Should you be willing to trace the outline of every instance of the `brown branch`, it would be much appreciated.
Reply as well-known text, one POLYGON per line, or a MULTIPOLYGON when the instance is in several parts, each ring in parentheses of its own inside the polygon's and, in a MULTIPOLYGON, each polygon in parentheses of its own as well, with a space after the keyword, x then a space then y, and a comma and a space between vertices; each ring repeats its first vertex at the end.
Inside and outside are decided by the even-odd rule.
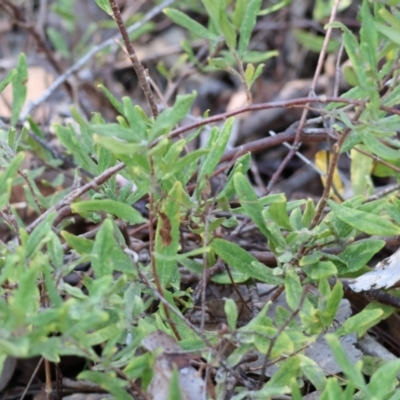
MULTIPOLYGON (((262 103, 250 105, 203 119, 191 124, 173 130, 168 136, 170 139, 192 130, 197 129, 205 125, 222 121, 232 116, 235 116, 246 112, 264 110, 278 108, 295 108, 305 106, 311 102, 316 103, 341 103, 360 107, 366 107, 367 101, 328 96, 321 95, 323 96, 317 96, 311 99, 309 98, 299 98, 281 101, 262 103)), ((400 115, 400 110, 390 107, 379 105, 380 109, 389 113, 400 115)), ((153 145, 157 144, 160 139, 158 139, 153 145)))
MULTIPOLYGON (((131 42, 126 28, 122 19, 118 5, 115 0, 108 0, 112 9, 114 19, 120 32, 133 67, 138 77, 140 84, 152 113, 155 120, 159 114, 157 105, 155 101, 147 73, 137 56, 131 42)), ((154 209, 155 172, 152 156, 149 157, 151 172, 152 184, 153 190, 150 191, 149 196, 149 233, 150 255, 151 265, 154 279, 160 296, 164 297, 164 292, 156 268, 156 264, 154 256, 154 231, 153 227, 154 209)), ((163 303, 161 303, 169 323, 178 341, 181 340, 181 336, 175 324, 170 315, 169 308, 163 303)))
POLYGON ((50 208, 42 214, 33 222, 26 228, 26 232, 31 233, 35 227, 47 217, 47 215, 54 211, 60 211, 63 207, 68 206, 75 200, 87 192, 92 189, 96 189, 100 185, 104 183, 114 175, 125 167, 124 163, 120 162, 114 166, 109 168, 86 184, 81 187, 74 190, 69 193, 66 197, 50 208))
MULTIPOLYGON (((308 96, 310 100, 305 106, 303 110, 298 128, 295 137, 293 146, 280 165, 278 169, 274 174, 269 182, 266 190, 267 194, 270 192, 273 186, 276 182, 291 159, 295 154, 298 150, 301 144, 300 139, 302 130, 306 121, 309 106, 312 101, 312 99, 315 95, 315 89, 317 82, 319 76, 321 72, 324 60, 332 31, 332 27, 330 25, 325 36, 322 49, 319 56, 318 62, 308 96)), ((334 20, 339 6, 340 0, 335 0, 331 13, 329 23, 331 24, 334 20)))
POLYGON ((115 0, 109 0, 109 2, 113 12, 113 17, 117 25, 122 37, 124 42, 130 59, 133 67, 137 75, 142 89, 145 95, 148 104, 149 104, 153 117, 157 119, 158 113, 158 108, 154 98, 148 78, 147 73, 143 66, 139 60, 135 52, 131 42, 127 31, 122 19, 119 7, 115 0))
MULTIPOLYGON (((340 154, 340 150, 345 140, 352 130, 348 127, 343 133, 339 135, 339 138, 337 142, 334 146, 334 149, 331 161, 330 162, 325 185, 323 193, 321 199, 318 204, 317 208, 309 229, 313 229, 319 222, 323 211, 328 201, 330 196, 330 192, 333 184, 333 180, 335 171, 340 154)), ((356 122, 364 109, 362 106, 357 112, 354 118, 356 122)), ((303 246, 299 253, 303 252, 305 248, 303 246)))

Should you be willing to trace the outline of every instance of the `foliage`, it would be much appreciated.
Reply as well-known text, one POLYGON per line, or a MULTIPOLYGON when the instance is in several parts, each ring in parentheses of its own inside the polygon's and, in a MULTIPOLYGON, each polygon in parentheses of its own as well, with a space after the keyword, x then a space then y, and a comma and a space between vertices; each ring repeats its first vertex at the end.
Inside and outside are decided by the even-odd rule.
MULTIPOLYGON (((385 244, 381 237, 400 235, 398 201, 393 195, 368 202, 373 166, 362 156, 352 156, 359 148, 385 162, 385 168, 379 166, 381 176, 398 176, 398 170, 389 168, 398 158, 399 144, 396 135, 400 120, 393 108, 400 100, 397 70, 399 55, 397 7, 364 0, 360 9, 361 28, 359 38, 343 24, 334 21, 331 27, 340 29, 349 62, 346 77, 353 87, 342 96, 343 102, 328 103, 326 110, 335 121, 334 129, 343 140, 338 152, 351 152, 352 174, 359 174, 355 196, 341 203, 329 199, 329 212, 324 216, 312 200, 288 201, 283 194, 257 195, 246 175, 250 167, 249 154, 239 157, 231 169, 225 186, 215 195, 211 194, 210 181, 225 151, 234 123, 234 117, 226 119, 223 125, 212 127, 206 148, 187 153, 183 151, 199 134, 201 127, 188 136, 174 139, 174 128, 189 114, 197 93, 177 96, 174 105, 153 118, 127 97, 116 99, 105 87, 101 88, 120 115, 115 123, 108 123, 96 112, 89 121, 77 109, 72 109, 74 124, 55 126, 56 135, 77 166, 93 177, 107 176, 100 183, 89 186, 84 199, 72 191, 48 199, 32 193, 28 198, 29 205, 40 213, 39 206, 45 210, 29 227, 14 213, 6 220, 15 231, 16 240, 0 246, 0 365, 9 357, 25 358, 37 355, 57 364, 64 355, 77 355, 89 360, 94 367, 81 373, 80 378, 91 380, 119 399, 130 398, 126 389, 132 380, 142 379, 144 390, 151 379, 154 358, 140 352, 142 340, 153 331, 160 330, 173 336, 179 331, 179 344, 183 349, 196 350, 206 359, 215 356, 215 350, 224 339, 230 341, 235 349, 222 363, 218 357, 210 361, 216 370, 216 393, 224 393, 226 381, 219 378, 232 368, 250 351, 257 351, 279 367, 270 379, 251 389, 239 386, 233 398, 268 398, 285 393, 301 399, 297 383, 307 380, 321 392, 321 399, 352 399, 354 394, 366 399, 398 398, 396 387, 400 364, 396 361, 378 367, 367 384, 361 372, 361 363, 352 366, 340 344, 339 337, 354 332, 361 334, 390 313, 382 307, 363 310, 326 338, 344 374, 344 378, 326 377, 320 367, 301 351, 333 326, 343 292, 340 280, 330 286, 330 278, 364 273, 366 264, 385 244), (233 269, 213 277, 218 282, 264 282, 284 288, 287 306, 277 311, 274 318, 268 313, 269 303, 243 327, 237 324, 239 312, 231 298, 225 301, 227 331, 208 331, 204 334, 190 323, 185 324, 186 311, 194 306, 190 291, 181 291, 180 264, 198 273, 215 265, 218 260, 233 269), (236 228, 243 214, 255 224, 277 261, 277 268, 268 268, 239 245, 219 235, 219 227, 236 228), (154 246, 150 262, 142 263, 126 242, 119 221, 135 225, 143 224, 155 228, 151 242, 154 246), (63 206, 98 225, 94 239, 74 235, 53 225, 63 206), (71 285, 63 280, 76 266, 90 262, 94 276, 84 275, 82 289, 71 285), (188 251, 182 249, 179 236, 182 225, 197 234, 201 241, 198 248, 188 251), (146 199, 150 214, 147 219, 132 206, 142 198, 146 199), (113 168, 122 165, 118 171, 129 183, 119 190, 113 168), (349 103, 355 105, 356 117, 349 119, 345 111, 349 103), (69 248, 73 256, 67 264, 63 255, 69 248), (343 250, 334 255, 328 250, 339 247, 343 250)), ((210 17, 206 26, 199 24, 182 9, 169 8, 164 10, 166 16, 189 31, 190 39, 182 45, 190 62, 195 63, 190 40, 198 37, 207 39, 211 56, 207 64, 198 66, 205 73, 221 68, 239 77, 250 100, 251 87, 262 72, 264 61, 277 54, 249 51, 249 45, 257 16, 263 13, 261 0, 204 0, 195 6, 210 17)), ((0 207, 5 211, 27 147, 25 130, 13 127, 1 133, 0 207)), ((25 99, 26 59, 21 55, 16 70, 12 70, 0 84, 0 90, 11 84, 13 89, 12 126, 17 122, 25 99)), ((41 158, 51 166, 59 162, 48 152, 42 152, 41 158)), ((170 393, 177 393, 177 376, 175 370, 170 393)), ((54 43, 61 43, 54 31, 49 36, 54 43)))

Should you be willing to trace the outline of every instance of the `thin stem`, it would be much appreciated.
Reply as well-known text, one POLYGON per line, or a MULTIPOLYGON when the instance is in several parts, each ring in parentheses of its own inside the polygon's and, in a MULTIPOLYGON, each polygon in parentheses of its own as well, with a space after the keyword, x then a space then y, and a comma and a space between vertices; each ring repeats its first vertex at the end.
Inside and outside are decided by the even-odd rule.
MULTIPOLYGON (((246 112, 264 110, 278 108, 291 108, 308 106, 309 102, 326 104, 327 103, 340 103, 365 107, 367 101, 358 100, 339 97, 327 96, 322 95, 322 96, 313 97, 311 101, 309 97, 272 102, 262 103, 250 105, 203 119, 174 130, 167 136, 170 138, 174 138, 184 133, 201 127, 205 125, 222 121, 232 116, 238 115, 246 112)), ((392 114, 400 115, 400 110, 382 105, 380 105, 379 109, 392 114)), ((303 128, 298 128, 297 132, 301 132, 303 128)), ((156 140, 155 144, 159 142, 156 140)))
MULTIPOLYGON (((345 140, 350 133, 352 129, 348 128, 340 135, 338 140, 332 149, 334 149, 331 161, 330 162, 328 171, 326 179, 326 183, 324 189, 321 199, 318 204, 314 217, 310 225, 309 229, 313 229, 319 222, 323 211, 328 201, 330 196, 330 192, 332 187, 334 174, 340 154, 340 150, 345 140)), ((354 121, 357 121, 364 109, 362 106, 357 112, 354 118, 354 121)), ((305 250, 302 248, 299 253, 300 255, 305 250)))
POLYGON ((154 118, 157 118, 158 114, 159 114, 157 104, 156 104, 146 71, 141 63, 138 58, 130 40, 127 30, 122 19, 119 7, 115 0, 109 0, 110 5, 112 9, 113 13, 114 20, 115 20, 124 42, 130 59, 133 67, 138 77, 140 84, 150 108, 154 118))
POLYGON ((120 162, 114 166, 109 168, 86 184, 81 187, 74 190, 61 200, 42 214, 33 222, 26 228, 26 233, 31 233, 35 227, 47 217, 47 215, 54 211, 58 211, 65 206, 69 205, 75 200, 87 192, 92 189, 96 189, 100 185, 104 183, 114 175, 125 167, 124 163, 120 162))
MULTIPOLYGON (((305 104, 295 138, 292 148, 282 162, 278 169, 272 177, 267 187, 267 194, 271 191, 272 187, 276 182, 282 173, 284 169, 300 147, 301 143, 300 141, 301 133, 307 118, 308 110, 311 101, 305 104)), ((332 31, 332 27, 330 26, 327 31, 324 40, 323 46, 319 57, 317 66, 309 92, 308 96, 310 99, 315 96, 315 88, 322 69, 330 38, 332 31)), ((329 23, 331 24, 335 19, 339 4, 341 0, 335 0, 330 17, 329 23)))

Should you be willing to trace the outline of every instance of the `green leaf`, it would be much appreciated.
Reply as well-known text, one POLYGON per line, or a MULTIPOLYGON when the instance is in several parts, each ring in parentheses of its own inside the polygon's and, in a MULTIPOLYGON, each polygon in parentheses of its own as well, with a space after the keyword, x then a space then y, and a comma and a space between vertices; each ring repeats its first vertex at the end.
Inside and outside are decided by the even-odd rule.
MULTIPOLYGON (((63 299, 60 294, 56 286, 57 282, 54 280, 51 268, 48 263, 43 263, 42 268, 41 268, 43 273, 46 289, 49 299, 51 303, 55 308, 59 308, 63 307, 63 299)), ((60 254, 60 258, 64 259, 63 258, 63 253, 61 250, 60 254)))
POLYGON ((129 222, 133 224, 139 224, 145 222, 145 220, 137 210, 130 206, 126 204, 117 201, 106 199, 101 200, 90 200, 79 202, 74 203, 70 206, 73 213, 98 212, 105 212, 116 216, 129 222))
POLYGON ((103 328, 95 331, 86 335, 85 340, 85 344, 89 346, 92 346, 104 343, 110 339, 113 338, 117 336, 121 336, 121 329, 119 325, 117 324, 110 324, 103 328))
POLYGON ((170 382, 169 389, 168 400, 183 400, 182 393, 179 382, 179 377, 178 370, 176 365, 173 365, 172 374, 172 376, 170 382))
POLYGON ((228 18, 228 14, 226 11, 226 6, 224 1, 218 1, 219 5, 218 26, 221 32, 225 37, 226 43, 230 51, 235 51, 236 46, 237 38, 236 32, 234 27, 228 18))
MULTIPOLYGON (((119 124, 112 123, 110 124, 92 124, 90 127, 90 131, 98 135, 106 137, 115 137, 124 141, 131 143, 138 143, 140 139, 134 133, 131 129, 124 127, 119 124)), ((126 142, 121 144, 126 145, 126 142)))
POLYGON ((377 68, 378 64, 377 56, 378 52, 376 50, 378 47, 378 39, 377 30, 374 24, 374 19, 372 16, 369 8, 370 8, 368 1, 363 1, 360 11, 360 15, 362 22, 360 32, 360 46, 363 53, 365 57, 368 61, 369 72, 373 71, 376 73, 377 68))
POLYGON ((285 282, 285 286, 286 300, 289 306, 293 310, 297 310, 300 304, 301 299, 303 294, 303 289, 299 278, 297 274, 294 270, 290 270, 286 272, 285 282))
POLYGON ((341 282, 337 281, 331 292, 324 311, 323 312, 323 319, 325 327, 329 327, 336 316, 340 303, 343 297, 343 286, 341 282))
POLYGON ((222 239, 214 239, 211 243, 211 247, 214 252, 224 260, 227 264, 241 272, 246 274, 260 281, 268 283, 268 275, 265 270, 263 265, 257 261, 254 257, 237 245, 222 239))
POLYGON ((345 400, 352 400, 353 396, 348 397, 344 396, 341 386, 336 378, 329 378, 326 385, 325 390, 321 393, 320 400, 334 400, 338 399, 345 400))
POLYGON ((147 130, 150 125, 150 120, 146 119, 142 109, 138 106, 133 106, 132 101, 129 97, 122 97, 123 107, 123 114, 126 118, 132 131, 132 136, 135 142, 139 142, 139 140, 145 140, 147 137, 147 130))
POLYGON ((218 195, 217 198, 218 201, 225 197, 229 200, 235 195, 234 183, 233 179, 236 173, 239 172, 245 175, 250 168, 251 162, 251 157, 250 153, 247 153, 242 156, 238 158, 236 162, 234 167, 229 174, 228 180, 225 186, 218 195))
POLYGON ((24 153, 20 152, 13 158, 7 167, 5 171, 4 170, 5 165, 2 162, 2 160, 0 160, 0 165, 4 171, 0 171, 0 193, 2 194, 6 192, 7 190, 8 182, 11 182, 12 178, 14 178, 14 177, 19 169, 25 157, 24 153))
POLYGON ((385 241, 381 240, 373 239, 364 239, 350 244, 346 245, 345 250, 338 255, 338 259, 347 265, 347 267, 345 270, 338 267, 339 273, 347 273, 356 271, 364 267, 367 262, 380 250, 385 246, 385 241))
POLYGON ((210 0, 202 0, 202 2, 206 10, 209 17, 217 29, 219 34, 223 34, 223 33, 219 26, 219 17, 220 9, 219 4, 223 2, 220 1, 210 0))
POLYGON ((232 17, 233 22, 236 29, 239 29, 242 23, 243 18, 245 14, 246 7, 249 0, 237 0, 235 3, 235 8, 232 17))
POLYGON ((138 143, 140 144, 122 142, 118 139, 107 137, 102 137, 94 133, 93 138, 93 142, 99 144, 119 157, 125 164, 130 165, 129 162, 132 158, 132 156, 136 156, 135 158, 139 156, 144 153, 147 149, 147 145, 144 143, 138 143), (122 157, 129 157, 127 158, 122 159, 122 157))
POLYGON ((399 151, 391 148, 385 145, 375 137, 370 134, 370 132, 365 133, 361 133, 361 135, 363 142, 370 152, 375 154, 385 160, 393 161, 397 161, 399 158, 399 151))
POLYGON ((335 357, 338 364, 346 375, 349 380, 358 388, 362 389, 366 389, 365 381, 360 371, 351 363, 342 347, 338 338, 333 334, 327 334, 325 337, 334 354, 335 357))
POLYGON ((53 46, 56 50, 63 58, 67 58, 70 57, 70 51, 69 51, 67 42, 65 38, 65 34, 62 32, 51 27, 50 27, 46 30, 49 38, 53 46))
POLYGON ((253 78, 255 71, 254 65, 250 63, 249 63, 246 68, 245 73, 245 80, 248 87, 251 87, 251 83, 253 82, 253 78))
MULTIPOLYGON (((122 104, 118 101, 115 97, 103 84, 99 84, 98 86, 110 102, 117 111, 119 114, 124 115, 122 104)), ((109 4, 108 0, 105 1, 109 4)), ((98 1, 100 0, 95 0, 98 1)))
POLYGON ((400 360, 396 359, 388 362, 379 368, 372 376, 368 385, 371 394, 377 398, 385 398, 392 393, 398 385, 398 381, 397 376, 400 371, 400 360))
POLYGON ((113 271, 113 261, 112 257, 113 249, 115 245, 114 231, 114 227, 110 219, 106 219, 103 223, 98 232, 95 239, 92 252, 92 261, 91 265, 95 274, 97 278, 107 275, 111 275, 113 271))
MULTIPOLYGON (((276 50, 272 51, 267 51, 263 52, 259 51, 250 51, 250 50, 245 53, 244 57, 243 62, 247 63, 251 63, 258 64, 260 63, 268 60, 279 55, 279 51, 276 50)), ((262 71, 264 64, 260 64, 257 68, 253 78, 253 82, 259 76, 262 71)))
POLYGON ((260 11, 258 15, 260 16, 264 16, 270 14, 279 10, 283 8, 291 3, 291 0, 280 0, 279 2, 260 11))
POLYGON ((210 40, 215 41, 218 39, 218 36, 213 33, 197 22, 191 18, 186 15, 186 14, 174 9, 168 8, 163 10, 164 14, 174 22, 179 25, 187 29, 191 32, 197 36, 203 37, 210 40))
POLYGON ((224 152, 231 133, 234 121, 234 118, 230 117, 226 122, 219 136, 217 136, 218 132, 218 128, 213 128, 211 132, 215 139, 215 141, 210 142, 206 147, 209 151, 208 155, 204 159, 201 165, 197 180, 198 184, 197 183, 195 194, 199 195, 204 186, 204 181, 202 185, 200 182, 205 178, 209 178, 214 170, 218 164, 224 152))
POLYGON ((68 149, 71 154, 73 154, 75 159, 79 165, 86 170, 94 174, 98 174, 98 169, 95 163, 89 155, 89 151, 83 143, 83 136, 82 140, 78 140, 77 136, 74 129, 70 126, 67 127, 56 124, 54 127, 58 138, 63 146, 68 149))
POLYGON ((375 28, 383 35, 385 36, 394 43, 398 45, 400 45, 400 39, 398 30, 392 28, 382 23, 375 21, 374 22, 375 28))
POLYGON ((48 252, 49 250, 50 259, 52 263, 55 268, 60 268, 62 267, 64 263, 63 258, 64 260, 64 255, 62 246, 60 241, 57 235, 52 231, 49 232, 50 236, 50 239, 47 244, 48 252))
POLYGON ((114 396, 117 400, 132 400, 132 397, 126 392, 125 388, 127 384, 125 380, 120 379, 116 377, 115 373, 111 372, 102 373, 104 372, 91 371, 87 370, 82 372, 78 375, 78 379, 88 380, 95 383, 114 396))
POLYGON ((247 50, 250 41, 251 35, 255 25, 258 12, 260 11, 262 0, 249 0, 245 10, 244 16, 240 28, 240 36, 238 48, 239 57, 242 58, 247 50))
POLYGON ((105 12, 109 15, 113 15, 112 9, 110 4, 109 0, 95 0, 97 5, 105 12))
POLYGON ((198 149, 192 151, 186 155, 180 158, 176 162, 172 163, 166 162, 166 173, 164 174, 162 179, 168 179, 176 175, 187 167, 194 162, 196 165, 201 156, 208 154, 210 152, 206 149, 198 149))
POLYGON ((371 174, 373 165, 373 159, 370 157, 368 157, 352 148, 351 151, 351 185, 354 195, 368 195, 372 194, 374 186, 371 178, 371 174))
POLYGON ((156 270, 161 284, 164 288, 170 283, 179 285, 179 278, 177 261, 173 259, 167 259, 174 256, 178 253, 180 236, 179 232, 180 222, 180 206, 182 203, 182 194, 183 190, 182 185, 179 181, 174 184, 168 195, 161 210, 158 210, 158 220, 155 241, 155 246, 156 270))
POLYGON ((307 199, 305 210, 302 217, 301 222, 302 226, 305 228, 309 228, 310 225, 315 214, 315 205, 313 200, 311 199, 307 199))
POLYGON ((25 257, 29 258, 35 255, 35 253, 39 251, 43 244, 49 240, 50 240, 50 235, 52 223, 57 213, 52 212, 38 225, 35 228, 29 236, 28 240, 25 247, 25 257))
POLYGON ((353 69, 358 81, 358 84, 364 89, 368 87, 366 74, 363 68, 365 64, 365 60, 364 60, 357 40, 353 33, 346 27, 342 23, 334 22, 329 26, 343 29, 343 39, 346 51, 351 62, 351 66, 353 69))
POLYGON ((77 251, 77 253, 82 254, 80 255, 86 254, 90 254, 92 251, 94 242, 91 240, 82 237, 76 236, 66 231, 61 231, 61 235, 71 248, 77 251))
POLYGON ((298 354, 289 358, 285 361, 282 364, 265 386, 267 387, 276 388, 286 386, 288 386, 293 378, 297 377, 299 370, 300 370, 301 358, 298 354))
POLYGON ((12 82, 12 89, 13 95, 12 110, 11 125, 15 125, 18 120, 21 111, 26 99, 28 74, 26 55, 22 52, 19 57, 17 68, 17 73, 14 78, 12 82))
MULTIPOLYGON (((270 241, 273 246, 275 241, 271 231, 267 227, 263 215, 262 216, 263 207, 260 202, 249 181, 242 173, 236 173, 233 178, 236 192, 240 202, 247 215, 250 217, 264 235, 270 241)), ((286 214, 286 208, 285 211, 286 214)))
POLYGON ((7 74, 0 82, 0 93, 10 84, 17 75, 17 69, 13 68, 7 74))
POLYGON ((292 231, 292 227, 287 212, 287 204, 285 199, 284 201, 278 202, 273 202, 270 206, 268 212, 269 215, 274 222, 280 227, 287 230, 292 231))
POLYGON ((161 135, 167 133, 171 129, 186 116, 189 112, 194 100, 196 96, 195 91, 194 93, 185 95, 178 95, 175 102, 174 106, 165 110, 159 115, 154 124, 149 134, 149 140, 152 141, 161 135))
POLYGON ((336 274, 338 272, 334 263, 330 261, 321 261, 315 264, 305 266, 303 269, 307 275, 308 276, 312 279, 315 280, 326 279, 336 274))
POLYGON ((304 355, 300 354, 301 361, 300 366, 304 374, 310 381, 315 388, 320 391, 324 390, 327 382, 324 372, 321 368, 315 361, 304 355))
POLYGON ((369 327, 373 326, 381 320, 384 313, 383 309, 370 309, 366 308, 359 313, 347 319, 342 325, 335 333, 335 335, 340 336, 355 332, 359 333, 361 332, 365 332, 365 327, 369 327))
POLYGON ((400 235, 400 228, 389 221, 377 215, 350 208, 343 205, 340 205, 330 200, 328 203, 337 218, 356 229, 371 235, 390 236, 400 235))
MULTIPOLYGON (((324 36, 319 36, 313 33, 300 30, 294 30, 294 34, 298 42, 302 45, 307 49, 311 51, 316 53, 320 53, 323 47, 324 43, 324 36)), ((340 48, 340 43, 334 39, 329 41, 327 48, 327 52, 330 53, 336 52, 340 48)))
POLYGON ((232 332, 236 329, 236 324, 238 316, 238 312, 237 308, 236 303, 234 300, 229 298, 225 300, 224 310, 227 317, 228 326, 232 332))
MULTIPOLYGON (((39 276, 41 267, 41 263, 43 263, 43 259, 39 264, 37 256, 31 264, 29 269, 23 271, 18 281, 18 289, 14 292, 12 308, 15 312, 16 310, 21 311, 23 310, 24 313, 37 312, 39 308, 39 292, 38 288, 36 284, 36 280, 39 276)), ((41 260, 43 257, 41 254, 40 256, 41 260)))

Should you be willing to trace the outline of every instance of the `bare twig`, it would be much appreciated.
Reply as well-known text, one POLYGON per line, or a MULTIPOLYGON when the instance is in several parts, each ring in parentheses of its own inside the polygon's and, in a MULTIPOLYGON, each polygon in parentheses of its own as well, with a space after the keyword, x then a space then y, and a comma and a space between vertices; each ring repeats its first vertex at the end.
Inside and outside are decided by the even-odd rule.
POLYGON ((18 223, 15 217, 12 213, 11 207, 8 203, 4 210, 0 210, 0 214, 7 223, 14 229, 14 233, 15 233, 18 239, 19 244, 20 243, 19 228, 18 223))
POLYGON ((35 368, 30 377, 28 382, 25 387, 23 392, 20 398, 20 400, 23 400, 29 389, 40 367, 43 362, 43 357, 41 357, 38 362, 35 368))
MULTIPOLYGON (((367 101, 358 100, 339 97, 323 96, 317 96, 312 98, 311 101, 309 97, 303 98, 299 98, 281 101, 263 103, 255 104, 243 107, 227 112, 203 119, 193 123, 176 129, 171 132, 168 137, 171 138, 177 137, 183 133, 196 129, 205 125, 222 121, 232 116, 238 115, 246 112, 279 108, 288 108, 303 107, 311 102, 324 104, 329 103, 341 103, 356 106, 366 106, 367 101)), ((378 107, 384 111, 398 115, 400 115, 400 110, 382 105, 378 107)), ((297 130, 301 134, 302 129, 299 129, 300 125, 299 123, 297 130)))
POLYGON ((153 117, 157 119, 158 113, 158 108, 156 103, 154 99, 153 93, 147 75, 147 73, 142 64, 139 60, 129 38, 128 32, 126 28, 122 19, 119 7, 116 0, 109 0, 110 5, 112 9, 114 19, 117 25, 122 37, 127 51, 133 67, 135 71, 144 94, 150 107, 153 117))
POLYGON ((62 208, 71 204, 75 200, 85 193, 92 189, 96 189, 100 185, 104 183, 114 175, 125 167, 124 163, 120 162, 114 166, 109 168, 86 184, 76 189, 69 193, 66 197, 50 208, 42 214, 33 222, 26 228, 27 233, 31 233, 36 226, 47 217, 50 213, 54 211, 58 211, 62 208))
MULTIPOLYGON (((296 134, 293 146, 285 158, 282 162, 278 169, 272 177, 267 187, 267 193, 269 193, 273 186, 276 182, 286 166, 291 159, 299 148, 301 143, 300 140, 302 130, 306 121, 308 111, 308 107, 311 102, 305 104, 298 128, 296 134)), ((315 96, 315 88, 323 66, 324 61, 332 31, 332 27, 329 26, 325 36, 323 45, 318 61, 317 67, 315 71, 312 83, 310 88, 308 97, 310 99, 315 96)), ((339 6, 340 0, 335 0, 331 13, 329 21, 330 25, 334 21, 339 6)))
POLYGON ((254 279, 250 279, 247 283, 247 287, 249 292, 249 297, 251 306, 252 314, 252 318, 254 318, 259 314, 260 310, 260 298, 258 290, 257 285, 254 279))
POLYGON ((45 212, 45 210, 41 205, 32 186, 30 181, 29 178, 24 170, 19 170, 18 172, 22 177, 25 181, 31 194, 36 205, 38 209, 41 213, 45 212))
MULTIPOLYGON (((338 160, 339 160, 340 150, 345 140, 352 130, 348 127, 344 132, 340 134, 337 143, 334 145, 332 158, 331 158, 324 189, 322 196, 317 206, 315 214, 311 223, 309 229, 313 229, 319 222, 323 211, 328 201, 330 196, 330 192, 332 187, 334 175, 338 160)), ((357 121, 361 114, 364 109, 365 108, 361 107, 356 113, 354 120, 357 121)), ((299 255, 304 251, 304 247, 300 250, 299 255)))
MULTIPOLYGON (((222 273, 225 269, 225 267, 223 263, 218 263, 211 267, 211 268, 207 269, 205 278, 206 282, 207 283, 213 275, 220 273, 222 273)), ((194 305, 196 305, 200 302, 201 296, 202 290, 203 292, 204 282, 203 284, 204 277, 202 277, 198 283, 198 284, 194 290, 193 293, 192 297, 194 305)))

